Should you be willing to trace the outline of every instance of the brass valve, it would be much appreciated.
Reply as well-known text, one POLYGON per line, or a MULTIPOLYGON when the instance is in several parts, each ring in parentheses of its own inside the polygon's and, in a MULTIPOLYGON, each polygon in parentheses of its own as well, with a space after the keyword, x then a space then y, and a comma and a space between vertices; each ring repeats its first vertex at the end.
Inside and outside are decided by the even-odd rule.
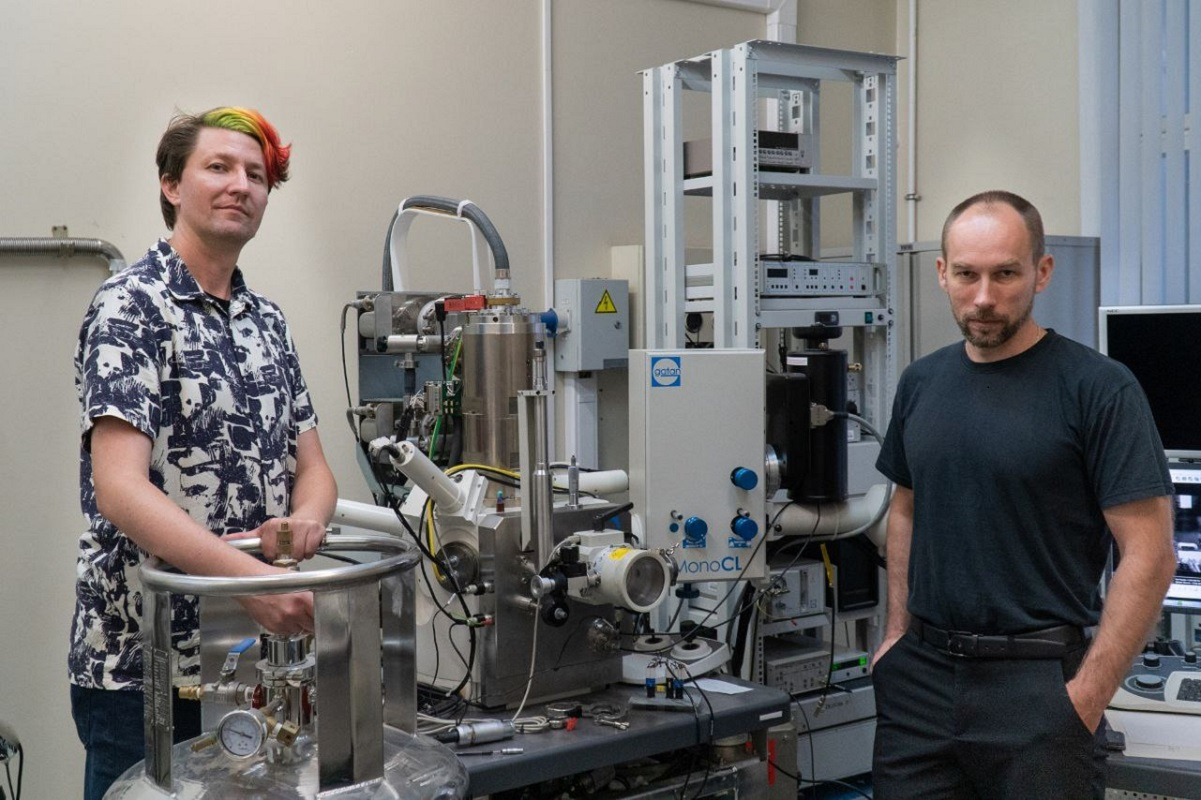
POLYGON ((277 556, 273 563, 275 566, 295 571, 298 570, 298 563, 293 557, 293 543, 290 525, 287 521, 282 521, 277 534, 277 556))

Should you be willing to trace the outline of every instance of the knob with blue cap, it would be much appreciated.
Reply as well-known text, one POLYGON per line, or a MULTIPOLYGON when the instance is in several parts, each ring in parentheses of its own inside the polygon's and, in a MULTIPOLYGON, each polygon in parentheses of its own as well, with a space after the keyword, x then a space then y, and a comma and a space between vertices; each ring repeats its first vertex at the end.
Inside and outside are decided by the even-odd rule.
POLYGON ((732 483, 740 489, 747 491, 753 490, 758 485, 758 476, 754 471, 748 468, 739 466, 735 468, 731 473, 730 478, 732 483))
POLYGON ((748 516, 736 516, 731 523, 731 529, 736 536, 742 540, 748 542, 754 538, 758 532, 758 525, 756 521, 748 516))
POLYGON ((686 539, 694 543, 700 543, 704 541, 708 530, 708 525, 701 517, 691 516, 684 523, 684 532, 686 539))

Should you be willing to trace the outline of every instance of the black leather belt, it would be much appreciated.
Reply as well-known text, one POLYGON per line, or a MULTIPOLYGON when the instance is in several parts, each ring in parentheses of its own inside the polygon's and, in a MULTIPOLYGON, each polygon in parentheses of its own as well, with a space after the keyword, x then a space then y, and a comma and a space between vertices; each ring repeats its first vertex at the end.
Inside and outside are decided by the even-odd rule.
POLYGON ((1058 659, 1079 648, 1089 638, 1085 630, 1075 626, 1063 625, 1025 633, 1009 635, 984 635, 940 629, 914 618, 908 628, 922 641, 949 655, 970 658, 1058 659))

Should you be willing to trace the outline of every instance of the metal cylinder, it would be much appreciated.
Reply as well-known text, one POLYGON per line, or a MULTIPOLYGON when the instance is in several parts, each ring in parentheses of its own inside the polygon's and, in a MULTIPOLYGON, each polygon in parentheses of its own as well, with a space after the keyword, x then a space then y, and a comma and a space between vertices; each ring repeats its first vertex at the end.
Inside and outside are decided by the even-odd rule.
POLYGON ((511 469, 518 469, 520 440, 516 399, 519 391, 530 389, 533 385, 532 356, 535 341, 542 325, 533 315, 488 311, 472 315, 463 330, 462 345, 463 382, 461 403, 464 433, 462 458, 465 463, 479 463, 511 469))
POLYGON ((509 720, 493 720, 489 719, 466 723, 457 726, 453 729, 456 735, 455 741, 461 746, 465 747, 512 738, 515 732, 515 727, 513 722, 509 720))
POLYGON ((533 418, 528 422, 530 456, 533 466, 528 482, 524 479, 525 473, 523 469, 523 503, 528 502, 531 507, 531 533, 538 559, 538 566, 545 566, 553 549, 553 484, 549 465, 548 412, 549 394, 542 390, 529 393, 529 402, 533 418))
POLYGON ((307 658, 309 651, 309 637, 305 635, 277 635, 267 637, 267 653, 268 663, 273 667, 285 667, 300 664, 307 658))

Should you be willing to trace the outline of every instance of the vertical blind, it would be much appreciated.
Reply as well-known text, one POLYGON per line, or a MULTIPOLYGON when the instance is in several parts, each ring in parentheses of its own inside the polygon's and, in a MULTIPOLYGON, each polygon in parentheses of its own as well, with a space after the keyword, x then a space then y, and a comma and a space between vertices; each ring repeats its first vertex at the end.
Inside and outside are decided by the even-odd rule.
POLYGON ((1201 303, 1201 154, 1197 153, 1201 100, 1201 0, 1079 0, 1080 40, 1082 232, 1101 236, 1102 304, 1120 305, 1201 303))

